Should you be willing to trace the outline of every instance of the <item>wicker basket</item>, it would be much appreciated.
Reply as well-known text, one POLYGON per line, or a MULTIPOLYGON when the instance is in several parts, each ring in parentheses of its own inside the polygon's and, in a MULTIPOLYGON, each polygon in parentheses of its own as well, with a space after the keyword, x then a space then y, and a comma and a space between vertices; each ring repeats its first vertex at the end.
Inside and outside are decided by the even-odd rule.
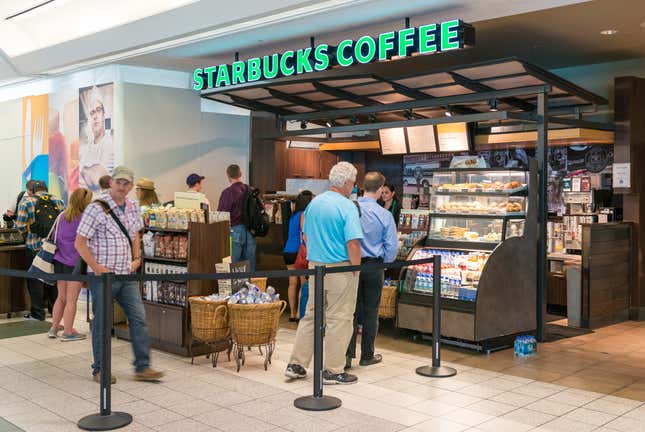
MULTIPOLYGON (((210 301, 200 297, 190 297, 189 299, 191 318, 191 338, 209 345, 215 353, 228 350, 230 360, 231 342, 231 331, 228 316, 227 300, 210 301)), ((216 366, 217 356, 213 355, 213 366, 216 366)), ((195 359, 192 353, 192 340, 190 344, 191 358, 195 359)))
POLYGON ((249 282, 255 285, 259 288, 261 292, 265 292, 267 285, 267 279, 269 278, 263 277, 259 278, 251 278, 249 282))
POLYGON ((235 348, 235 354, 238 372, 241 366, 245 361, 244 348, 249 347, 256 346, 260 347, 260 353, 262 353, 262 346, 266 347, 266 353, 264 366, 266 370, 271 361, 271 357, 275 346, 275 340, 279 326, 279 320, 287 305, 285 301, 263 304, 252 304, 248 305, 240 304, 229 304, 228 308, 231 330, 231 334, 235 348))
POLYGON ((390 319, 394 319, 396 314, 397 286, 384 286, 382 290, 380 306, 379 307, 379 318, 390 319))

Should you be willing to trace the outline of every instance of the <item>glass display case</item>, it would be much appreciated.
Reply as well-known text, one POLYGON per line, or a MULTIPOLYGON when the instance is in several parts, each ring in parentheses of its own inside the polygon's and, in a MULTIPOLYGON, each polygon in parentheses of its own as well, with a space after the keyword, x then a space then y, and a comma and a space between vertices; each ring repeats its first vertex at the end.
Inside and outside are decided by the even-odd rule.
POLYGON ((502 238, 503 221, 499 219, 489 218, 466 218, 442 216, 434 216, 431 220, 430 227, 428 233, 428 238, 438 240, 462 242, 480 242, 499 243, 502 238))
MULTIPOLYGON (((466 251, 439 249, 430 247, 423 247, 415 250, 411 259, 422 259, 441 254, 441 297, 472 302, 476 301, 477 289, 482 272, 490 254, 486 252, 466 251)), ((433 263, 412 266, 406 273, 402 291, 406 293, 412 293, 424 295, 432 295, 434 290, 433 283, 433 263)))
POLYGON ((443 172, 435 171, 432 180, 432 184, 433 192, 452 192, 469 193, 492 194, 500 193, 505 194, 511 194, 527 190, 528 183, 528 172, 524 170, 502 169, 465 169, 461 170, 447 170, 443 172))
POLYGON ((0 246, 15 245, 24 243, 24 238, 22 234, 16 229, 0 228, 0 246))

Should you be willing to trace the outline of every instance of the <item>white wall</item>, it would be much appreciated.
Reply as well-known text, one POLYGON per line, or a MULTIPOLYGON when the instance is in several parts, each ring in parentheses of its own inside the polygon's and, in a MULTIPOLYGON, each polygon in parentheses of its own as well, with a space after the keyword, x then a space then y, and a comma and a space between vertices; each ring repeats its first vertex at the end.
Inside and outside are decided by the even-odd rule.
POLYGON ((126 83, 119 83, 117 94, 122 98, 123 106, 122 112, 124 159, 126 164, 134 170, 136 177, 148 177, 154 180, 161 200, 168 201, 173 199, 175 191, 186 190, 185 179, 191 173, 195 172, 206 177, 203 190, 213 205, 217 203, 221 192, 227 185, 225 170, 229 164, 236 163, 247 173, 249 157, 249 116, 244 116, 201 112, 200 95, 195 91, 126 83))
POLYGON ((0 213, 4 213, 6 209, 14 209, 17 195, 21 189, 22 157, 21 153, 22 139, 22 99, 0 103, 0 153, 2 156, 0 158, 0 213))

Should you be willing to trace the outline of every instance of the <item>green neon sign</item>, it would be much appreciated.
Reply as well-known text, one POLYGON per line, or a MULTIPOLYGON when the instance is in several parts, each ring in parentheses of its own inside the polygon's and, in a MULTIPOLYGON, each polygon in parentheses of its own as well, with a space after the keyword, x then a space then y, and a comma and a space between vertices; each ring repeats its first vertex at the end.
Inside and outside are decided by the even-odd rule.
POLYGON ((325 44, 263 56, 221 65, 195 69, 193 75, 193 89, 198 91, 290 76, 323 71, 336 66, 347 67, 356 64, 367 64, 372 62, 391 60, 395 55, 399 58, 409 57, 416 54, 423 55, 464 48, 474 45, 474 27, 459 20, 450 20, 445 22, 405 28, 380 34, 376 37, 365 35, 356 40, 346 39, 333 46, 325 44))

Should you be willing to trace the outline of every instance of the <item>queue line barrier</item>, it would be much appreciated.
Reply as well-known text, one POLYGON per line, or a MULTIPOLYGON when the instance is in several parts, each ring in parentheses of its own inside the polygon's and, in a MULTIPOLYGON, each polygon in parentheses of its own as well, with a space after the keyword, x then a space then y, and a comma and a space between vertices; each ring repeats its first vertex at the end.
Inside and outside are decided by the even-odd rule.
MULTIPOLYGON (((339 398, 323 395, 323 356, 325 331, 324 286, 324 278, 326 274, 380 270, 433 263, 433 287, 439 287, 441 282, 441 256, 436 255, 431 257, 417 260, 401 261, 386 264, 372 262, 362 265, 351 265, 336 267, 317 266, 313 269, 293 270, 277 270, 249 272, 184 274, 122 275, 107 273, 99 276, 91 274, 87 275, 53 274, 45 276, 50 281, 64 280, 69 281, 90 282, 101 281, 103 286, 102 293, 103 320, 100 324, 104 330, 111 329, 113 316, 109 308, 112 304, 112 284, 117 281, 174 281, 247 279, 259 277, 276 278, 295 276, 314 276, 314 348, 313 395, 300 397, 294 400, 294 406, 300 409, 314 411, 330 410, 340 407, 342 402, 339 398)), ((78 421, 79 428, 92 431, 120 429, 133 421, 131 414, 111 411, 111 332, 103 330, 102 351, 102 362, 100 388, 99 413, 86 416, 78 421)), ((440 326, 441 296, 434 296, 433 321, 433 352, 432 365, 415 369, 418 374, 430 377, 446 377, 456 375, 456 370, 440 366, 440 326)), ((42 279, 42 275, 37 275, 24 271, 0 268, 0 276, 37 279, 42 279)))

